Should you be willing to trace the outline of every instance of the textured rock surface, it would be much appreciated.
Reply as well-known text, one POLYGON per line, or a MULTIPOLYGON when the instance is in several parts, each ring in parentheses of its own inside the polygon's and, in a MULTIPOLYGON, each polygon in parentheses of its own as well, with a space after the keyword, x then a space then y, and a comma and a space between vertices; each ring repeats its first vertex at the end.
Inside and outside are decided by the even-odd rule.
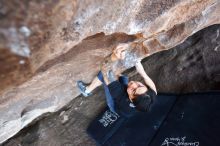
POLYGON ((19 56, 12 53, 9 50, 5 49, 0 49, 0 68, 1 66, 0 73, 0 82, 1 80, 0 87, 0 94, 5 90, 8 88, 14 88, 12 87, 17 86, 21 83, 25 81, 26 81, 26 79, 32 75, 31 71, 30 70, 30 64, 28 59, 24 57, 19 56))
MULTIPOLYGON (((188 36, 205 27, 219 22, 219 8, 220 2, 215 0, 186 0, 188 1, 173 0, 164 2, 163 0, 151 1, 144 0, 138 1, 131 0, 129 1, 125 0, 112 2, 112 1, 85 0, 83 1, 79 1, 75 4, 77 9, 69 22, 65 20, 65 25, 57 27, 55 34, 51 37, 49 37, 47 43, 38 50, 32 55, 32 61, 33 69, 37 70, 42 67, 44 63, 69 50, 83 39, 87 37, 98 33, 103 32, 107 35, 117 32, 123 32, 127 34, 134 34, 141 33, 149 41, 157 42, 158 44, 163 46, 167 49, 173 47, 184 40, 188 36)), ((66 15, 70 17, 68 11, 66 15)), ((149 48, 151 49, 155 51, 154 48, 149 48)))
MULTIPOLYGON (((220 25, 216 25, 207 28, 193 35, 180 45, 172 49, 155 54, 143 60, 144 67, 147 72, 155 82, 159 91, 164 92, 180 93, 206 91, 220 89, 220 36, 219 38, 220 25)), ((33 125, 23 130, 16 136, 8 141, 4 146, 13 146, 20 145, 25 146, 34 145, 39 146, 52 145, 61 146, 65 145, 82 146, 91 146, 95 145, 94 141, 88 137, 85 131, 89 123, 105 105, 103 88, 99 87, 94 93, 94 95, 88 98, 78 97, 69 104, 57 112, 37 122, 33 125)), ((125 72, 134 80, 141 80, 140 76, 132 69, 125 72)))
MULTIPOLYGON (((20 2, 3 0, 1 6, 1 28, 3 28, 0 39, 7 41, 9 45, 2 45, 2 47, 12 47, 15 41, 21 49, 25 50, 27 41, 29 49, 31 52, 30 60, 33 71, 36 71, 35 75, 30 79, 16 88, 5 91, 0 97, 0 112, 1 116, 0 123, 0 143, 13 135, 43 113, 53 112, 58 110, 79 94, 75 87, 76 80, 81 79, 90 82, 99 70, 99 65, 105 57, 109 55, 115 45, 121 42, 133 42, 134 40, 148 51, 144 54, 139 54, 141 58, 162 50, 171 48, 182 42, 189 36, 201 29, 212 24, 216 24, 220 22, 220 2, 217 0, 188 0, 184 1, 176 0, 167 1, 159 0, 154 1, 148 0, 142 0, 138 1, 130 0, 111 1, 93 0, 74 1, 70 0, 42 1, 31 1, 23 0, 20 2), (14 6, 20 8, 12 12, 11 11, 14 6), (10 32, 12 27, 13 32, 12 37, 10 32), (15 23, 9 21, 16 19, 15 23), (28 30, 30 30, 30 34, 27 34, 28 30)), ((161 91, 169 91, 182 92, 179 90, 164 90, 167 88, 160 88, 161 91)), ((181 71, 187 63, 178 69, 181 71)), ((174 85, 170 88, 176 89, 174 85)), ((157 62, 160 64, 162 60, 157 62)))

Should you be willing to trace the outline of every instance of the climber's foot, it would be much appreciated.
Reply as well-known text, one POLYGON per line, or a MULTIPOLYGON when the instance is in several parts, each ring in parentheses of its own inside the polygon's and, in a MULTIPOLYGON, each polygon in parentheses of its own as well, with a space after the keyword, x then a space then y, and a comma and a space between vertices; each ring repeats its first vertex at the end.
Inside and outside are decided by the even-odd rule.
POLYGON ((84 83, 81 81, 77 81, 77 86, 80 91, 83 95, 84 97, 88 97, 88 96, 92 95, 91 91, 90 93, 86 92, 86 87, 85 83, 84 83))

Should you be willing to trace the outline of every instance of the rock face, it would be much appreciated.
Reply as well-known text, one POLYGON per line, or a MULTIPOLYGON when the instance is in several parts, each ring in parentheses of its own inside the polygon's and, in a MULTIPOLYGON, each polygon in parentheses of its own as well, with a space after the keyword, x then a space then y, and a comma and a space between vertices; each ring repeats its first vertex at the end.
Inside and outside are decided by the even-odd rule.
MULTIPOLYGON (((119 43, 135 43, 147 52, 138 54, 138 57, 143 58, 159 51, 172 48, 184 41, 187 37, 208 26, 220 23, 220 1, 216 0, 173 0, 169 1, 157 0, 122 0, 118 1, 86 0, 75 1, 69 0, 43 1, 32 1, 22 0, 19 4, 15 1, 3 1, 1 3, 0 15, 2 20, 0 33, 2 37, 0 39, 4 40, 8 43, 0 46, 11 48, 15 42, 20 46, 18 50, 23 50, 23 56, 29 56, 32 69, 35 75, 26 82, 15 88, 9 89, 0 95, 0 144, 11 137, 38 117, 45 113, 54 112, 58 110, 67 104, 79 94, 76 88, 76 81, 80 79, 89 82, 97 73, 104 58, 112 52, 113 47, 119 43), (10 31, 12 27, 16 35, 21 37, 11 37, 10 31), (17 4, 19 9, 14 12, 9 13, 17 4), (28 46, 31 54, 26 52, 28 46), (16 20, 14 24, 8 20, 16 20), (19 44, 20 41, 23 45, 19 44)), ((202 50, 203 44, 195 50, 197 51, 184 55, 188 57, 180 57, 174 65, 173 69, 177 66, 180 73, 189 73, 187 69, 198 60, 205 60, 203 64, 212 63, 202 57, 207 49, 202 50), (191 59, 190 56, 197 56, 191 59), (203 52, 197 55, 199 51, 203 52)), ((171 79, 168 74, 164 77, 171 80, 157 83, 159 91, 168 92, 180 92, 189 91, 188 87, 182 88, 179 83, 175 86, 172 82, 178 77, 171 79), (167 82, 171 82, 169 87, 164 85, 167 82)), ((216 50, 213 57, 217 59, 219 43, 219 30, 211 31, 210 35, 215 35, 216 39, 213 47, 207 46, 207 48, 216 50)), ((204 69, 208 76, 207 80, 211 79, 212 75, 219 71, 217 67, 212 66, 212 70, 205 66, 203 70, 198 69, 193 72, 204 73, 204 69)), ((166 58, 163 53, 157 61, 151 62, 152 64, 161 65, 166 58)), ((183 76, 183 81, 193 82, 183 76)), ((161 77, 161 72, 153 72, 161 77)), ((203 89, 194 87, 192 91, 203 89)), ((206 89, 211 86, 211 82, 209 87, 202 86, 206 89)), ((167 70, 172 72, 172 67, 167 70)), ((172 62, 172 57, 168 57, 172 62)), ((91 114, 89 111, 85 114, 91 114)), ((185 44, 186 48, 190 47, 185 44)), ((182 55, 186 52, 183 50, 182 55)), ((218 76, 214 75, 217 80, 218 76)), ((175 59, 175 51, 173 55, 175 59)), ((158 82, 157 78, 153 78, 158 82)), ((124 68, 122 71, 129 68, 124 68)))
POLYGON ((16 55, 10 52, 9 50, 5 49, 0 49, 0 68, 1 66, 0 73, 0 82, 1 80, 0 87, 0 94, 7 88, 13 88, 13 86, 17 86, 23 82, 27 80, 26 79, 32 75, 31 71, 30 66, 29 60, 27 58, 16 55))
MULTIPOLYGON (((180 93, 206 91, 220 89, 220 56, 220 36, 219 38, 220 25, 215 25, 198 32, 176 47, 169 50, 157 53, 143 60, 143 64, 146 71, 155 82, 159 91, 164 92, 180 93)), ((4 146, 14 146, 18 145, 27 146, 35 145, 39 146, 52 145, 61 146, 65 145, 78 146, 92 146, 96 144, 91 140, 86 133, 86 128, 93 119, 103 108, 105 104, 104 92, 102 86, 95 91, 93 96, 86 98, 80 96, 73 100, 63 108, 57 112, 37 122, 33 125, 23 130, 13 138, 8 141, 4 146)), ((141 78, 133 68, 125 72, 130 78, 132 80, 137 80, 141 81, 141 78)))

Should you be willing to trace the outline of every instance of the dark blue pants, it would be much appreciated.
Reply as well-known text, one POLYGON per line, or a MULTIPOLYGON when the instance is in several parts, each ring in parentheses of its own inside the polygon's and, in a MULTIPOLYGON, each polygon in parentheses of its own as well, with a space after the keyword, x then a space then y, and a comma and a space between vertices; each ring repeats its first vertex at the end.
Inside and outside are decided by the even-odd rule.
POLYGON ((99 80, 103 83, 103 86, 105 91, 106 101, 109 108, 112 112, 116 113, 115 110, 114 98, 112 97, 108 87, 105 82, 104 79, 102 72, 100 71, 97 76, 99 80))

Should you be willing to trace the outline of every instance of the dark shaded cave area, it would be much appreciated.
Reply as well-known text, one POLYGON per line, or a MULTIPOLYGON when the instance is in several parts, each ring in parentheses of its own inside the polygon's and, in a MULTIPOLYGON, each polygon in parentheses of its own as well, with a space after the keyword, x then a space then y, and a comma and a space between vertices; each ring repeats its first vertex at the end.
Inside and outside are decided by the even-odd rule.
MULTIPOLYGON (((220 89, 220 38, 219 33, 220 29, 220 25, 212 25, 192 35, 179 45, 171 49, 156 53, 142 60, 142 62, 146 71, 156 84, 159 93, 175 93, 179 94, 183 93, 200 92, 211 91, 220 89)), ((86 128, 88 125, 94 118, 105 106, 105 100, 103 88, 100 87, 95 90, 93 95, 87 98, 79 96, 73 100, 67 105, 57 112, 51 114, 49 113, 37 119, 30 125, 21 131, 15 136, 3 144, 5 146, 15 146, 19 145, 26 146, 34 145, 43 146, 51 145, 56 146, 71 145, 76 146, 95 145, 95 143, 86 133, 86 128)), ((141 81, 141 78, 135 71, 133 67, 123 73, 130 77, 130 80, 137 80, 141 81)))

